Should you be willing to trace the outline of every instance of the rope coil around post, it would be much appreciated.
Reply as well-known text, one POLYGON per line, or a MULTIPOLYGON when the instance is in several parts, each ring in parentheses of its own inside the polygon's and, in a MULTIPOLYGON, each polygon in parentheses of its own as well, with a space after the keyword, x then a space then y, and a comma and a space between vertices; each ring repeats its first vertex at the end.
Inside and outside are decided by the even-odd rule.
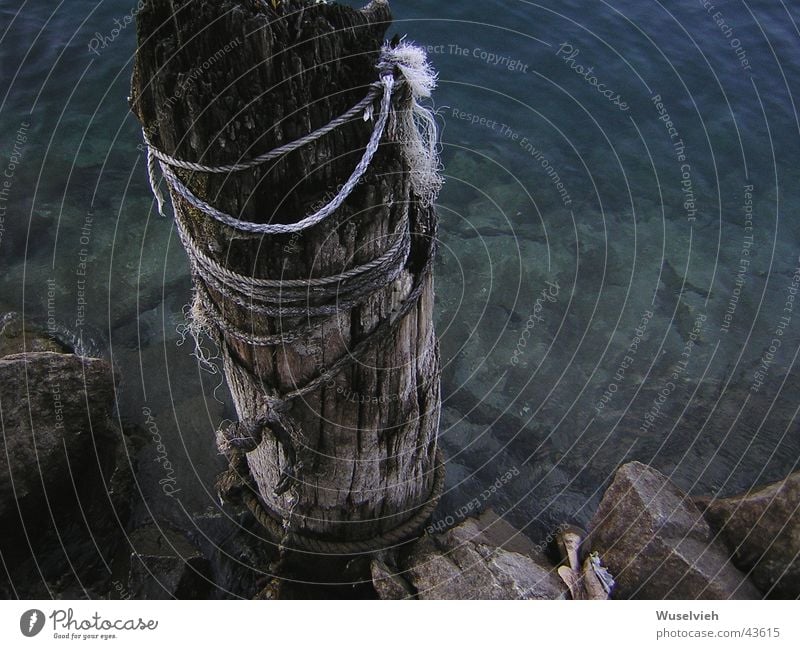
MULTIPOLYGON (((427 278, 432 271, 435 257, 437 228, 435 219, 430 217, 425 263, 419 271, 415 282, 409 294, 391 317, 383 319, 371 332, 348 353, 343 355, 331 366, 303 385, 285 394, 267 393, 269 404, 269 417, 278 422, 286 429, 292 429, 291 418, 284 413, 289 409, 291 402, 313 392, 350 364, 363 360, 369 352, 386 340, 391 339, 392 334, 422 296, 427 278)), ((289 433, 288 434, 282 438, 276 436, 276 440, 281 444, 287 457, 287 465, 282 469, 283 475, 276 490, 288 481, 299 479, 302 468, 294 465, 296 452, 289 433)), ((235 449, 228 448, 231 468, 238 465, 235 449)), ((431 504, 430 515, 438 502, 441 493, 432 493, 429 500, 431 504)), ((235 470, 236 475, 249 474, 249 469, 246 462, 235 470)), ((223 353, 229 353, 223 339, 220 336, 216 343, 223 349, 223 353)), ((263 383, 260 378, 253 375, 247 368, 243 368, 256 383, 263 383)), ((256 508, 256 503, 261 501, 244 502, 252 512, 256 508)), ((268 519, 261 515, 257 516, 262 524, 268 519)), ((230 485, 230 490, 235 490, 235 485, 230 485)), ((375 543, 385 542, 380 540, 375 543)))
POLYGON ((271 150, 248 161, 227 165, 217 165, 211 166, 182 160, 164 153, 150 146, 150 151, 157 160, 170 166, 190 171, 195 171, 205 173, 230 173, 248 170, 283 156, 317 140, 353 119, 359 114, 371 108, 373 101, 379 94, 382 82, 374 82, 370 90, 363 99, 337 118, 325 125, 298 139, 271 150))
MULTIPOLYGON (((209 217, 243 234, 258 235, 294 234, 314 226, 329 218, 347 199, 366 172, 383 138, 392 109, 392 97, 398 86, 394 75, 412 91, 409 109, 394 117, 410 172, 411 184, 421 204, 429 207, 441 186, 436 138, 436 125, 430 112, 419 104, 418 97, 429 97, 436 79, 423 50, 405 43, 392 47, 384 45, 378 65, 379 77, 362 100, 335 119, 303 137, 244 162, 214 166, 185 161, 157 150, 145 136, 149 180, 162 215, 164 200, 156 183, 159 169, 171 191, 178 234, 188 253, 196 288, 190 326, 199 350, 199 332, 207 333, 222 351, 227 363, 231 359, 226 337, 257 346, 277 346, 314 332, 328 317, 361 304, 396 280, 407 265, 413 248, 409 213, 401 219, 385 252, 371 261, 330 277, 290 280, 247 277, 220 264, 200 248, 183 222, 176 196, 209 217), (194 194, 172 169, 211 174, 231 173, 252 169, 311 143, 363 113, 365 119, 372 119, 372 105, 380 95, 379 113, 361 159, 336 196, 317 211, 291 224, 269 224, 246 221, 221 211, 194 194), (297 326, 287 335, 249 333, 229 323, 211 295, 211 290, 246 311, 273 318, 305 318, 311 321, 297 326)), ((399 307, 330 367, 305 384, 284 395, 271 391, 246 367, 241 368, 264 389, 266 413, 255 421, 239 422, 218 433, 218 445, 231 462, 219 488, 227 494, 242 493, 246 505, 273 536, 286 540, 295 536, 291 529, 291 519, 285 527, 263 508, 253 490, 246 455, 263 443, 266 431, 283 447, 286 462, 274 491, 277 496, 293 486, 303 468, 296 458, 293 437, 300 437, 288 412, 294 400, 318 389, 345 367, 362 358, 390 335, 421 298, 435 255, 436 221, 431 214, 419 233, 429 237, 424 263, 419 268, 412 288, 399 307)), ((340 553, 365 552, 401 542, 417 532, 433 512, 443 489, 444 463, 439 452, 434 459, 434 485, 430 498, 406 522, 372 540, 351 542, 335 542, 297 536, 298 545, 314 551, 340 553)))
MULTIPOLYGON (((265 235, 290 234, 300 232, 322 222, 337 210, 350 195, 367 170, 378 147, 384 132, 391 106, 392 91, 394 87, 394 78, 389 74, 383 74, 382 79, 384 91, 381 103, 381 111, 362 158, 351 175, 334 198, 316 212, 294 223, 284 224, 268 224, 242 220, 219 210, 195 195, 177 176, 166 163, 159 162, 163 176, 174 193, 182 197, 187 203, 223 224, 245 233, 265 235)), ((213 173, 225 173, 220 170, 213 173)))
POLYGON ((410 236, 407 217, 400 221, 391 239, 391 245, 385 253, 367 263, 328 277, 299 280, 263 279, 248 277, 225 268, 201 251, 180 219, 176 219, 176 225, 181 241, 195 262, 196 271, 205 283, 236 304, 253 312, 271 317, 307 317, 330 316, 361 304, 375 292, 394 281, 405 266, 410 249, 410 236))
POLYGON ((365 97, 350 109, 324 126, 292 142, 280 146, 248 161, 225 165, 206 165, 182 160, 158 150, 149 140, 143 129, 143 136, 147 149, 147 160, 150 185, 157 202, 159 214, 163 215, 164 198, 158 187, 157 169, 161 170, 163 176, 172 190, 201 212, 240 232, 255 234, 291 234, 300 232, 321 222, 331 215, 350 194, 366 171, 380 143, 391 109, 392 96, 397 87, 394 77, 395 70, 401 75, 401 80, 411 89, 411 107, 403 113, 398 121, 405 156, 409 163, 412 185, 424 207, 431 205, 442 185, 436 140, 437 128, 431 112, 419 104, 419 99, 430 97, 436 82, 436 75, 428 62, 424 49, 402 42, 395 47, 383 46, 377 68, 380 73, 380 80, 374 83, 365 97), (371 103, 380 92, 383 88, 379 115, 362 158, 348 180, 332 200, 316 212, 290 224, 265 224, 242 220, 218 210, 192 193, 174 173, 170 167, 205 173, 225 174, 254 168, 313 142, 354 118, 362 110, 366 119, 372 116, 371 103))
MULTIPOLYGON (((416 279, 410 292, 393 314, 389 317, 384 319, 368 334, 347 353, 342 356, 328 368, 302 386, 282 395, 268 395, 276 405, 282 405, 315 391, 345 367, 355 362, 360 361, 377 345, 383 341, 390 339, 394 331, 417 303, 423 293, 426 281, 433 268, 436 250, 436 237, 437 229, 435 219, 431 219, 426 256, 424 264, 417 274, 416 279)), ((252 377, 255 381, 260 382, 259 377, 252 377)), ((220 341, 223 346, 225 341, 220 341)))
POLYGON ((410 541, 417 537, 433 514, 444 491, 445 477, 445 460, 441 449, 437 449, 435 455, 435 465, 433 469, 433 483, 429 497, 402 523, 380 534, 368 539, 348 541, 329 541, 295 531, 291 531, 288 535, 280 516, 265 507, 258 495, 249 472, 237 470, 237 461, 231 461, 231 466, 219 479, 218 488, 225 498, 233 503, 244 505, 267 532, 274 542, 291 550, 330 555, 344 555, 365 554, 387 549, 410 541))

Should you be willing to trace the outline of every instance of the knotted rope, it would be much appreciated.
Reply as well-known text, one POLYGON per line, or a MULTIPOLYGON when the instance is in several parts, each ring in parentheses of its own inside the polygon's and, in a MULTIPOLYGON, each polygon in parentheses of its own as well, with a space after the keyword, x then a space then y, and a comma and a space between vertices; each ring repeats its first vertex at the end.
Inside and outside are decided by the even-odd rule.
MULTIPOLYGON (((410 172, 411 186, 422 206, 431 206, 442 184, 436 140, 437 129, 433 114, 419 103, 419 99, 429 97, 437 79, 422 49, 403 42, 396 46, 383 46, 378 64, 379 80, 372 84, 364 98, 329 123, 292 142, 287 143, 247 161, 215 166, 185 161, 155 149, 145 134, 149 179, 162 216, 164 200, 157 183, 158 169, 170 188, 178 234, 188 253, 196 290, 189 317, 199 359, 206 360, 199 344, 202 334, 208 335, 221 349, 226 362, 232 362, 227 337, 256 346, 273 346, 289 343, 314 331, 329 317, 359 305, 396 280, 407 266, 413 245, 408 211, 400 220, 385 252, 375 259, 332 276, 297 280, 249 277, 225 267, 201 249, 186 226, 176 196, 209 217, 241 233, 264 235, 294 234, 326 221, 345 201, 367 172, 392 116, 410 172), (373 118, 373 102, 380 96, 379 112, 361 159, 333 199, 313 213, 287 225, 246 221, 221 211, 194 194, 172 169, 222 175, 251 169, 308 145, 363 113, 365 121, 373 118), (241 329, 226 320, 210 291, 249 312, 271 318, 304 318, 308 321, 286 334, 259 334, 241 329), (409 109, 393 112, 392 97, 400 84, 410 88, 409 109)), ((285 460, 275 494, 285 493, 299 478, 303 463, 297 461, 294 440, 302 438, 288 412, 293 401, 318 389, 345 367, 364 358, 376 344, 391 339, 392 332, 419 301, 435 257, 436 220, 430 214, 420 233, 426 236, 425 259, 406 298, 390 317, 384 318, 367 336, 324 371, 306 383, 283 395, 264 386, 262 379, 243 367, 252 381, 263 386, 266 414, 254 421, 239 422, 218 433, 218 448, 228 456, 231 464, 222 492, 244 494, 245 504, 283 546, 288 536, 305 549, 343 553, 360 552, 403 541, 418 530, 433 511, 443 487, 444 464, 437 455, 433 492, 427 502, 402 525, 374 539, 352 543, 331 542, 299 536, 265 510, 252 489, 241 489, 252 482, 245 457, 262 443, 263 432, 268 430, 283 448, 285 460)))
MULTIPOLYGON (((295 431, 294 435, 288 434, 279 440, 285 452, 286 461, 279 485, 284 484, 285 479, 293 480, 298 479, 301 467, 294 467, 295 455, 293 438, 300 437, 292 420, 287 414, 294 401, 320 389, 343 369, 353 363, 363 362, 376 345, 384 341, 391 340, 396 329, 418 302, 424 291, 427 279, 432 270, 435 257, 437 225, 433 214, 429 213, 428 222, 422 225, 426 233, 425 262, 415 277, 415 281, 408 295, 390 317, 385 318, 362 340, 329 367, 321 371, 313 378, 291 391, 281 394, 263 384, 262 380, 245 367, 239 367, 248 374, 251 381, 262 386, 269 422, 277 422, 285 431, 295 431)), ((210 328, 208 332, 214 342, 222 351, 226 362, 231 362, 230 352, 224 338, 216 328, 210 328)), ((220 448, 224 452, 230 450, 230 445, 222 444, 220 448)), ((222 433, 222 440, 232 436, 228 433, 222 433)), ((246 332, 238 332, 242 336, 246 336, 246 332)), ((274 432, 275 426, 267 426, 274 432)), ((276 495, 280 495, 276 486, 275 491, 276 495)), ((226 328, 225 335, 230 332, 226 328)))

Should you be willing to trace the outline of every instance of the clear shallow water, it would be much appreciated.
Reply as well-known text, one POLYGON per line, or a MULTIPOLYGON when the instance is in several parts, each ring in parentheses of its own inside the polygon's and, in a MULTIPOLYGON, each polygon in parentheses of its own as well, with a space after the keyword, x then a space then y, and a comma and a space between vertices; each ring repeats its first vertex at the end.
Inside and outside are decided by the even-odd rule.
MULTIPOLYGON (((698 2, 576 2, 427 3, 395 1, 396 31, 428 46, 441 78, 435 104, 440 107, 446 186, 440 198, 441 254, 437 269, 437 318, 445 369, 441 441, 448 455, 448 491, 440 517, 454 516, 474 499, 493 507, 535 536, 567 518, 585 525, 616 465, 632 458, 652 464, 694 493, 729 493, 782 476, 796 468, 800 447, 797 425, 800 313, 787 305, 800 252, 799 220, 800 140, 796 90, 800 88, 798 10, 783 2, 719 2, 711 13, 698 2), (495 491, 484 491, 511 468, 520 474, 495 491)), ((145 426, 144 407, 153 414, 176 472, 182 498, 169 500, 157 486, 159 464, 147 462, 139 484, 147 503, 177 521, 217 507, 211 484, 222 463, 213 450, 213 431, 229 410, 220 378, 203 374, 176 332, 189 291, 188 267, 168 221, 153 216, 137 126, 126 105, 135 30, 128 24, 105 48, 89 51, 92 38, 107 37, 136 3, 74 1, 48 6, 0 1, 0 70, 6 82, 0 94, 0 166, 7 168, 21 127, 26 141, 18 146, 0 244, 0 306, 38 318, 47 316, 47 279, 56 280, 56 314, 69 328, 77 328, 120 369, 119 410, 121 421, 145 426)))

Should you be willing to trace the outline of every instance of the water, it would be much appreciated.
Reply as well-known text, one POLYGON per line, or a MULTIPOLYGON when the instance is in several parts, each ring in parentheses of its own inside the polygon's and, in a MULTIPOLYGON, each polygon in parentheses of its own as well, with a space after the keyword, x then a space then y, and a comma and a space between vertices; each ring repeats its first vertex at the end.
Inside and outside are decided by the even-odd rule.
MULTIPOLYGON (((699 2, 552 2, 436 3, 395 0, 395 31, 427 46, 441 77, 435 101, 440 110, 446 185, 440 198, 441 254, 437 268, 437 323, 444 361, 441 441, 448 455, 448 492, 439 514, 446 519, 475 498, 537 537, 565 519, 585 525, 619 463, 636 459, 656 466, 693 494, 729 494, 794 471, 800 451, 797 423, 800 308, 787 301, 798 287, 800 128, 793 91, 800 87, 798 9, 782 1, 721 2, 710 12, 699 2), (495 479, 513 468, 519 475, 494 490, 495 479)), ((146 411, 155 421, 177 477, 181 499, 169 499, 157 486, 160 465, 152 461, 139 478, 144 503, 183 526, 187 517, 218 509, 211 484, 222 463, 213 448, 213 430, 231 410, 221 377, 204 374, 177 333, 190 289, 187 263, 169 222, 154 215, 141 153, 138 127, 126 104, 136 29, 125 21, 135 2, 78 0, 47 5, 1 1, 0 167, 7 168, 19 138, 0 242, 0 306, 40 319, 47 315, 46 281, 55 279, 57 317, 111 359, 121 373, 117 405, 122 423, 148 429, 146 411)))

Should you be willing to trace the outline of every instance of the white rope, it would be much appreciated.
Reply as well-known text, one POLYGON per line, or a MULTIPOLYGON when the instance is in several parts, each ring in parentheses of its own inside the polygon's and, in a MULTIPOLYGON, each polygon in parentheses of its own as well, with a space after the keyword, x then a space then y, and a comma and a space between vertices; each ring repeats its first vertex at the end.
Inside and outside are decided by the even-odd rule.
POLYGON ((443 182, 438 146, 438 128, 432 111, 420 104, 419 99, 431 97, 437 81, 437 76, 427 59, 425 50, 407 43, 402 42, 395 47, 383 46, 381 58, 398 69, 411 91, 411 107, 400 113, 398 138, 403 146, 404 154, 410 170, 412 188, 424 207, 432 205, 438 195, 443 182))
POLYGON ((334 315, 364 303, 372 294, 388 285, 396 279, 406 264, 411 245, 408 219, 403 217, 390 239, 391 243, 384 253, 368 262, 331 276, 298 280, 272 280, 248 277, 226 268, 211 258, 197 245, 180 217, 175 219, 179 236, 189 256, 193 272, 207 285, 212 287, 228 300, 249 312, 275 317, 313 317, 334 315))
POLYGON ((408 254, 409 232, 407 219, 401 220, 391 238, 391 244, 384 254, 366 263, 335 275, 319 278, 297 279, 278 279, 256 278, 241 274, 226 268, 201 250, 180 219, 175 219, 180 238, 187 252, 209 273, 213 273, 216 278, 235 290, 250 295, 263 293, 265 289, 272 289, 288 297, 299 293, 306 296, 313 296, 315 292, 329 289, 333 285, 338 286, 350 280, 356 279, 376 269, 383 267, 393 259, 403 256, 403 265, 408 254))
POLYGON ((143 134, 147 147, 147 158, 148 174, 151 190, 156 200, 158 213, 162 216, 165 216, 164 211, 165 200, 158 183, 157 173, 158 163, 155 154, 155 149, 149 145, 146 135, 143 129, 143 134))
MULTIPOLYGON (((400 143, 409 168, 412 189, 423 206, 431 205, 442 185, 437 144, 437 126, 432 112, 420 104, 419 99, 429 98, 436 83, 436 76, 421 48, 402 42, 396 47, 383 46, 378 67, 380 78, 361 101, 327 124, 304 136, 245 162, 214 166, 184 161, 157 150, 144 135, 148 150, 148 175, 161 215, 165 201, 158 187, 157 172, 159 167, 172 192, 207 215, 239 231, 262 234, 287 234, 299 232, 320 223, 342 205, 366 172, 381 142, 392 110, 392 97, 396 88, 394 76, 396 70, 410 91, 410 105, 396 114, 396 138, 400 143), (347 122, 363 111, 365 120, 372 118, 372 103, 382 90, 380 113, 359 164, 335 197, 318 211, 293 224, 260 224, 242 220, 218 210, 192 193, 170 167, 204 173, 232 173, 253 168, 313 142, 347 122)), ((253 278, 234 272, 214 260, 196 245, 177 212, 180 204, 173 202, 179 235, 188 253, 196 283, 194 300, 187 315, 188 328, 195 340, 197 357, 207 365, 212 357, 200 346, 203 333, 219 344, 221 328, 233 337, 253 345, 270 346, 285 344, 314 332, 326 318, 361 303, 376 291, 394 281, 405 266, 410 251, 410 234, 407 217, 401 220, 385 253, 367 263, 331 277, 291 280, 253 278), (207 291, 209 285, 231 302, 251 312, 274 317, 303 317, 307 323, 295 325, 292 331, 264 335, 237 329, 227 322, 207 291), (322 303, 311 305, 308 298, 321 299, 322 303)), ((419 285, 408 298, 412 303, 419 295, 419 285)))
POLYGON ((396 47, 383 46, 378 67, 382 75, 364 99, 331 122, 299 139, 281 146, 248 161, 230 165, 212 166, 180 160, 155 149, 144 134, 148 150, 148 170, 151 187, 157 200, 159 213, 163 215, 164 200, 157 183, 156 168, 160 167, 164 178, 174 193, 182 197, 192 206, 218 221, 240 231, 261 234, 290 234, 302 231, 323 221, 342 205, 365 174, 380 144, 391 110, 391 100, 395 87, 392 70, 396 69, 411 91, 410 109, 401 112, 398 122, 399 138, 410 169, 412 188, 422 204, 428 206, 433 203, 442 185, 437 144, 437 126, 432 112, 419 103, 419 98, 428 98, 436 84, 436 75, 428 62, 424 49, 402 42, 396 47), (314 141, 350 120, 361 111, 365 111, 365 119, 371 118, 371 106, 379 87, 383 88, 380 113, 362 158, 348 180, 333 199, 316 212, 294 223, 286 224, 262 224, 242 220, 217 209, 191 192, 169 167, 208 173, 227 173, 249 169, 286 154, 314 141))
POLYGON ((313 142, 353 119, 358 114, 371 109, 371 104, 380 93, 381 81, 372 83, 370 90, 364 98, 344 113, 327 124, 298 139, 271 150, 248 161, 227 165, 219 165, 213 166, 184 161, 164 153, 154 148, 145 137, 146 143, 156 159, 171 166, 187 170, 208 173, 229 173, 242 171, 254 168, 291 152, 313 142))
POLYGON ((390 73, 382 76, 382 84, 384 88, 380 114, 361 160, 351 175, 334 198, 319 210, 297 222, 288 224, 265 224, 242 220, 215 208, 192 193, 165 163, 159 162, 164 177, 174 192, 182 197, 191 205, 216 220, 237 230, 257 234, 276 235, 300 232, 321 222, 337 210, 353 191, 368 168, 377 150, 384 132, 390 108, 394 80, 390 73))

